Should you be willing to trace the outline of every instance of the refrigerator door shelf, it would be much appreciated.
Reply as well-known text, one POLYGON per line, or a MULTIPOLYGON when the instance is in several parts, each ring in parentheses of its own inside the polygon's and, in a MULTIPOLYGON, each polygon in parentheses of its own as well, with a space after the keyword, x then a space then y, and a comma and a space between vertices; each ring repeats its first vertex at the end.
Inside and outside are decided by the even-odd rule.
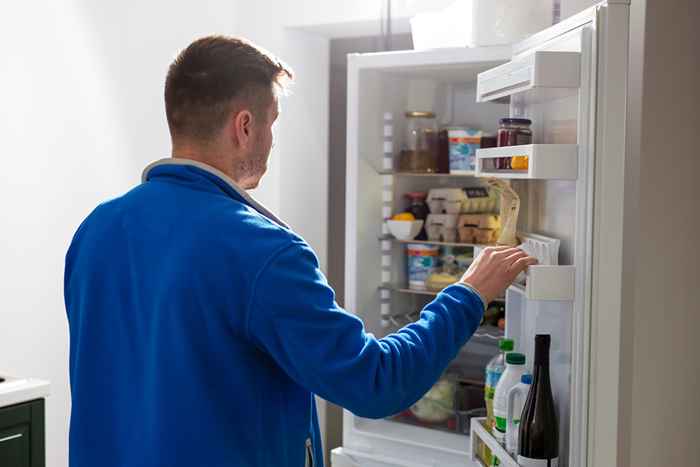
POLYGON ((499 466, 506 467, 519 467, 516 461, 508 453, 498 441, 484 427, 485 418, 476 418, 471 420, 471 427, 470 436, 472 444, 471 455, 471 459, 478 465, 484 465, 477 457, 478 447, 480 441, 487 445, 491 450, 492 454, 500 461, 499 466))
POLYGON ((526 285, 516 284, 510 286, 507 291, 523 295, 527 300, 557 301, 573 301, 575 294, 575 274, 576 270, 575 266, 555 266, 538 265, 534 266, 530 266, 526 275, 526 285))
POLYGON ((478 74, 476 102, 496 101, 510 96, 519 102, 528 103, 538 103, 562 98, 577 93, 580 85, 580 68, 581 54, 577 52, 543 51, 537 51, 529 55, 514 60, 478 74))
POLYGON ((574 144, 532 144, 481 149, 476 150, 477 160, 476 177, 492 177, 506 179, 534 179, 557 180, 576 180, 578 176, 578 146, 574 144), (511 170, 497 169, 495 163, 496 159, 522 157, 527 158, 527 168, 520 170, 511 170))

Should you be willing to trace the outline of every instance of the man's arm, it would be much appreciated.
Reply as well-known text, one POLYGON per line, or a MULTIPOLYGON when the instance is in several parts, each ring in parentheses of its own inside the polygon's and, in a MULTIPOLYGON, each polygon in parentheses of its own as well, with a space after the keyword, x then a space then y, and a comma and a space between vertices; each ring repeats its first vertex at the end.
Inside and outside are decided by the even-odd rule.
POLYGON ((482 281, 485 293, 475 284, 464 275, 470 286, 454 285, 445 289, 421 312, 420 319, 381 339, 365 332, 362 321, 340 308, 335 302, 333 292, 319 268, 316 257, 308 246, 302 243, 294 243, 275 254, 258 276, 248 311, 247 331, 249 338, 265 351, 299 384, 316 394, 361 416, 373 418, 381 418, 401 411, 416 401, 435 383, 449 363, 478 327, 484 310, 482 299, 471 287, 480 291, 485 301, 491 300, 494 287, 482 281))

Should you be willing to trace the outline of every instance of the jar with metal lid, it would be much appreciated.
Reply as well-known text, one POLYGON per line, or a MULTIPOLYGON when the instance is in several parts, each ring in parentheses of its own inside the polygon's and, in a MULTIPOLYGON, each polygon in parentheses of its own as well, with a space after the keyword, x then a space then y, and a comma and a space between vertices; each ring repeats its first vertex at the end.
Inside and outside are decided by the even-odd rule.
POLYGON ((399 162, 399 170, 403 172, 423 172, 430 173, 437 172, 438 166, 437 156, 438 148, 437 142, 438 132, 436 118, 433 112, 412 111, 405 114, 406 120, 406 132, 404 146, 401 152, 399 162))
MULTIPOLYGON (((530 119, 520 118, 502 118, 499 122, 499 127, 497 135, 497 143, 498 147, 523 145, 532 144, 532 131, 530 127, 532 123, 530 119)), ((495 161, 497 169, 511 169, 511 158, 500 158, 495 161)))

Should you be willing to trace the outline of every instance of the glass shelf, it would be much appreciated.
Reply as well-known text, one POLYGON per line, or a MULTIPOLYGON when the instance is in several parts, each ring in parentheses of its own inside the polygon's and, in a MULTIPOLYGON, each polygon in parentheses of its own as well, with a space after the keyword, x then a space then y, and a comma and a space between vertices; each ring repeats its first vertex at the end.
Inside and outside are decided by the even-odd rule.
POLYGON ((481 244, 467 243, 451 242, 447 242, 424 240, 406 240, 398 239, 390 235, 385 236, 380 236, 379 239, 381 241, 387 240, 406 244, 422 244, 442 246, 463 247, 469 248, 472 247, 476 247, 483 248, 491 246, 498 246, 494 244, 481 244))
POLYGON ((382 169, 377 172, 382 175, 391 175, 405 177, 428 177, 432 178, 445 177, 457 178, 470 177, 475 177, 475 171, 466 171, 455 173, 421 173, 405 172, 397 171, 390 169, 382 169))
MULTIPOLYGON (((411 289, 406 287, 388 283, 384 283, 377 287, 381 290, 388 290, 394 292, 409 294, 418 295, 431 296, 435 296, 441 291, 419 290, 411 289)), ((492 301, 495 302, 501 302, 505 301, 505 297, 498 297, 492 301)))

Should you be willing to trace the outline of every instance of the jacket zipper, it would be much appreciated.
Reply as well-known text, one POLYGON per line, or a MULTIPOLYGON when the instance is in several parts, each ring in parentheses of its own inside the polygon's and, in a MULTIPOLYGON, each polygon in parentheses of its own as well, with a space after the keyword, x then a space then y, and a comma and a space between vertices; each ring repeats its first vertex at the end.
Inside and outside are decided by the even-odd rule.
POLYGON ((314 467, 314 460, 313 447, 312 443, 311 438, 307 438, 305 442, 306 454, 305 467, 314 467))

